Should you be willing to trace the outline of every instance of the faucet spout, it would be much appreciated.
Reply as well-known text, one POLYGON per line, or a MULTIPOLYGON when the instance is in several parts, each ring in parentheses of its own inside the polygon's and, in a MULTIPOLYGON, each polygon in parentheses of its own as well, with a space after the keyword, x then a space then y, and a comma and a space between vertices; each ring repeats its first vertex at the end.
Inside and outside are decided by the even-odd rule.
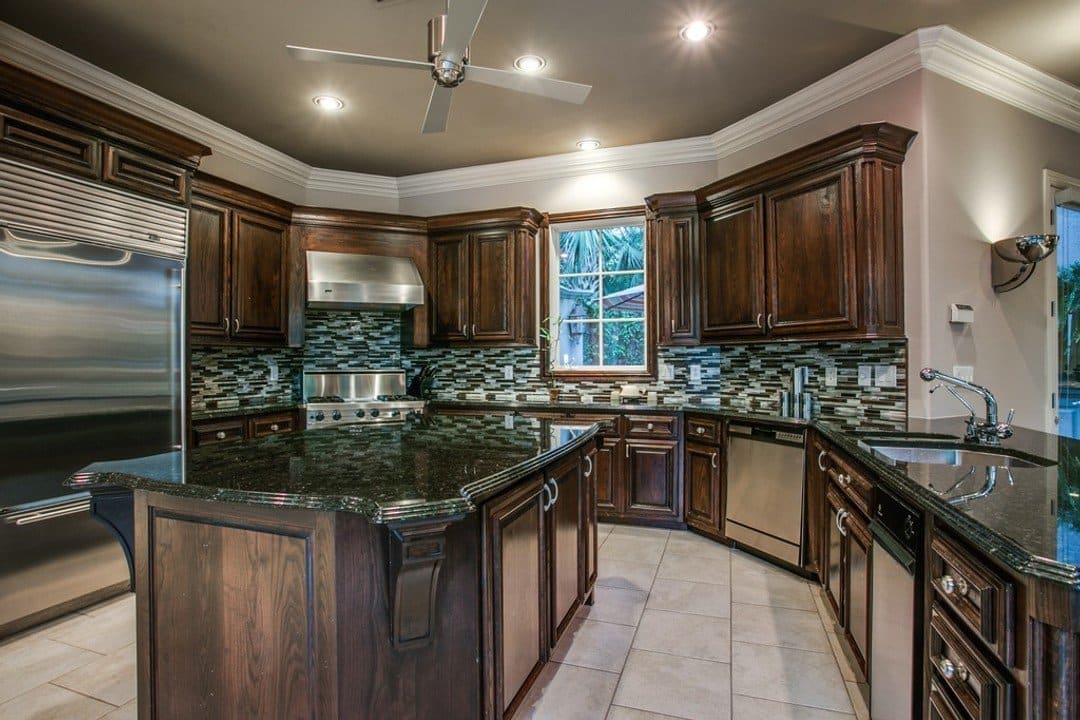
POLYGON ((984 400, 986 411, 985 421, 980 422, 976 420, 973 412, 968 424, 968 439, 975 440, 985 444, 999 444, 1000 439, 1012 436, 1012 430, 1010 424, 1012 415, 1007 423, 999 423, 997 397, 987 388, 929 367, 921 370, 919 374, 921 379, 928 382, 936 380, 946 384, 946 389, 950 390, 951 394, 958 397, 948 385, 955 386, 980 395, 984 400))

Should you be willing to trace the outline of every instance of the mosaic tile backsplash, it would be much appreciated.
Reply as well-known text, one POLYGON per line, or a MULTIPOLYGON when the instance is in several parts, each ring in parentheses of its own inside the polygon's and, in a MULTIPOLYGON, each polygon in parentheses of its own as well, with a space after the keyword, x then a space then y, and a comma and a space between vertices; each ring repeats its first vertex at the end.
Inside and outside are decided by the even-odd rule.
MULTIPOLYGON (((540 361, 534 348, 413 349, 401 346, 401 317, 393 313, 308 311, 305 348, 276 350, 192 348, 192 410, 300 401, 303 367, 348 369, 405 367, 409 378, 423 365, 434 363, 437 368, 432 389, 433 398, 448 400, 548 400, 547 386, 540 380, 540 361), (270 383, 268 364, 276 364, 279 380, 270 383), (513 366, 513 379, 504 379, 504 367, 513 366)), ((659 378, 645 385, 646 391, 655 391, 661 404, 709 403, 739 411, 769 413, 779 412, 781 391, 790 388, 792 368, 803 364, 810 368, 808 390, 815 398, 814 415, 854 424, 890 426, 906 418, 906 341, 842 341, 660 349, 658 356, 659 378), (894 365, 897 369, 896 388, 859 386, 859 365, 894 365), (826 387, 825 378, 828 367, 836 367, 836 387, 826 387), (690 379, 694 365, 700 366, 700 381, 690 379)), ((564 400, 605 403, 620 383, 598 382, 559 383, 564 400)))

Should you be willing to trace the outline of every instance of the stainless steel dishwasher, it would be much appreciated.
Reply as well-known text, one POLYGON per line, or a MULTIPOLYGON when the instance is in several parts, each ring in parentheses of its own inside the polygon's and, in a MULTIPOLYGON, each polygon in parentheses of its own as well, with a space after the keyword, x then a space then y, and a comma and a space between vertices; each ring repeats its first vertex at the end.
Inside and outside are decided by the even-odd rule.
POLYGON ((915 590, 921 552, 922 527, 921 516, 896 498, 882 486, 875 488, 876 506, 870 529, 873 536, 871 593, 871 638, 869 663, 871 686, 871 717, 875 720, 909 720, 920 715, 914 698, 922 691, 915 681, 923 675, 918 659, 921 649, 916 618, 922 615, 921 593, 915 590))
POLYGON ((748 425, 731 424, 728 429, 726 531, 728 537, 743 545, 760 551, 793 565, 800 564, 804 500, 805 433, 778 430, 748 425))

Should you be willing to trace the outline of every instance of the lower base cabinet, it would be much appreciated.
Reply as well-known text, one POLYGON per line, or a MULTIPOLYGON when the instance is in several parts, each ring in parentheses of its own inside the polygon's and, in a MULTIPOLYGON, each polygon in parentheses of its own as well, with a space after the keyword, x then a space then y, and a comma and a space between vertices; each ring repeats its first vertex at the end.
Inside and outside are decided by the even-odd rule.
POLYGON ((484 506, 483 524, 486 589, 485 620, 490 636, 486 649, 488 717, 510 718, 527 693, 580 605, 590 597, 596 573, 597 531, 595 511, 590 510, 595 493, 596 451, 591 449, 572 458, 484 506))
POLYGON ((844 630, 858 665, 865 677, 869 647, 870 621, 870 591, 871 577, 870 558, 872 543, 868 520, 853 506, 835 485, 829 484, 826 489, 825 505, 827 514, 827 531, 824 558, 825 569, 823 580, 826 595, 839 624, 844 630))
POLYGON ((191 447, 200 447, 230 440, 258 438, 277 434, 288 433, 303 429, 298 409, 289 411, 266 413, 251 415, 241 415, 224 418, 191 421, 191 447))
POLYGON ((724 538, 723 519, 724 500, 722 496, 721 475, 721 451, 719 446, 704 444, 687 440, 685 448, 683 464, 684 489, 686 506, 685 513, 687 525, 716 539, 724 538))

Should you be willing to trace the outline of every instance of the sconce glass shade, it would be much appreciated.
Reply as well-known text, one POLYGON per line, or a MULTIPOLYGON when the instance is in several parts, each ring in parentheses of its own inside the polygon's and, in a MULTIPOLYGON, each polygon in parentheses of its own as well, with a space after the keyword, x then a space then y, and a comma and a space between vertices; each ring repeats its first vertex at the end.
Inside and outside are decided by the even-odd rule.
POLYGON ((1053 234, 1039 234, 1013 237, 995 242, 992 246, 992 282, 994 290, 999 293, 1014 290, 1028 280, 1034 272, 1035 264, 1052 254, 1058 242, 1058 236, 1053 234))

